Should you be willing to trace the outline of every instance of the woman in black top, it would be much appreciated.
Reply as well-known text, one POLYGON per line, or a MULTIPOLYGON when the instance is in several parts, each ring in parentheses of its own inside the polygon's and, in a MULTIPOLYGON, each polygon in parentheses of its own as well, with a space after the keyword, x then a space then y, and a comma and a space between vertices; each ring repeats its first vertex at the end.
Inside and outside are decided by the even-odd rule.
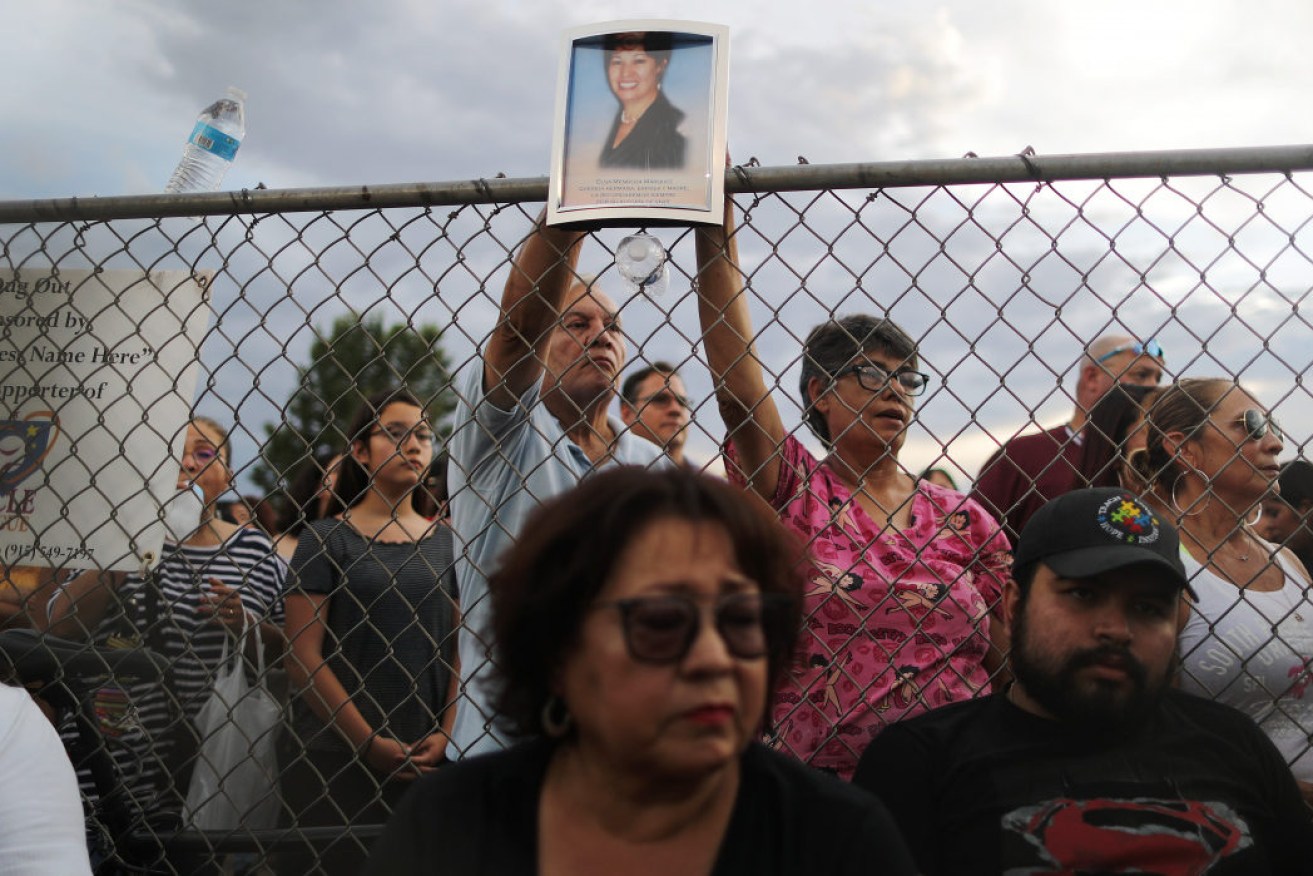
POLYGON ((603 55, 609 86, 621 106, 604 143, 599 166, 640 169, 659 169, 682 168, 685 162, 685 137, 677 130, 685 114, 670 103, 661 91, 661 84, 670 61, 672 38, 669 32, 608 33, 603 40, 603 55))
POLYGON ((801 552, 796 542, 773 518, 725 483, 679 469, 654 472, 622 467, 600 472, 538 510, 490 580, 502 713, 530 741, 504 752, 464 760, 420 781, 392 818, 365 871, 371 874, 556 874, 596 872, 681 874, 912 873, 910 857, 879 800, 755 743, 773 684, 792 654, 801 605, 801 552))
MULTIPOLYGON (((282 785, 290 816, 298 826, 381 824, 414 778, 443 763, 459 675, 455 667, 455 634, 458 624, 450 531, 416 511, 413 497, 431 463, 435 436, 419 402, 405 390, 375 395, 363 405, 348 431, 351 441, 334 488, 347 507, 341 514, 312 522, 302 534, 292 561, 286 605, 286 630, 291 650, 287 669, 295 694, 282 785)), ((356 873, 364 859, 363 847, 347 836, 318 862, 325 873, 356 873)), ((284 862, 288 872, 299 871, 300 863, 284 862)))

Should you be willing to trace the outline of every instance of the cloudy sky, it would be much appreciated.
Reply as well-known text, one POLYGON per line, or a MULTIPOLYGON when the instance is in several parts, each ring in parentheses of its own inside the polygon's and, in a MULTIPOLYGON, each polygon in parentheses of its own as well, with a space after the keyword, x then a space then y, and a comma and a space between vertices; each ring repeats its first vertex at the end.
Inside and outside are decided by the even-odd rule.
MULTIPOLYGON (((299 187, 545 175, 548 167, 559 31, 579 24, 656 14, 727 24, 731 30, 730 141, 735 160, 787 166, 802 156, 813 164, 1011 154, 1030 146, 1041 154, 1306 143, 1313 141, 1307 106, 1313 79, 1313 5, 1267 0, 1059 3, 1050 0, 833 2, 672 0, 658 8, 627 2, 476 0, 336 0, 209 3, 67 0, 9 1, 0 103, 8 123, 0 130, 0 199, 157 193, 168 178, 197 112, 234 83, 248 92, 248 136, 224 187, 299 187)), ((1023 360, 1016 335, 994 339, 1006 361, 991 370, 988 355, 959 356, 951 318, 921 318, 958 306, 967 322, 979 306, 1002 309, 983 277, 978 302, 904 301, 893 313, 914 326, 955 386, 926 403, 930 433, 909 444, 909 464, 929 462, 946 443, 970 475, 989 447, 963 431, 973 418, 1000 433, 1023 427, 1032 409, 1044 423, 1062 419, 1070 404, 1057 394, 1079 324, 1046 342, 1061 366, 1013 369, 1006 400, 998 399, 999 375, 1023 360)), ((1121 271, 1163 270, 1143 308, 1073 304, 1089 325, 1160 333, 1181 348, 1216 330, 1214 317, 1181 318, 1175 303, 1224 314, 1238 302, 1254 322, 1268 314, 1283 364, 1255 375, 1282 395, 1311 345, 1307 322, 1289 320, 1289 302, 1307 291, 1308 260, 1279 268, 1276 287, 1238 298, 1211 282, 1201 303, 1195 260, 1174 273, 1155 261, 1151 234, 1121 271)), ((466 320, 453 342, 458 359, 466 356, 488 311, 448 304, 423 318, 466 320)), ((254 306, 245 316, 228 312, 230 355, 259 357, 260 344, 245 331, 269 311, 254 306)), ((766 290, 769 270, 761 276, 759 320, 790 306, 799 283, 766 290)), ((668 309, 686 334, 696 315, 678 293, 653 316, 637 305, 636 326, 668 309)), ((653 329, 646 335, 652 356, 686 358, 692 348, 653 329)), ((1051 326, 1052 307, 1030 300, 1018 303, 1017 325, 1051 326)), ((789 310, 789 325, 811 325, 830 307, 814 303, 789 310)), ((698 450, 708 454, 720 425, 710 407, 698 450)), ((1232 350, 1263 338, 1244 330, 1218 343, 1232 350)), ((784 372, 796 354, 785 337, 774 363, 784 372)), ((745 241, 745 257, 769 261, 771 247, 745 241)), ((795 263, 813 258, 796 240, 783 250, 795 263)), ((254 407, 241 414, 252 434, 267 412, 254 407)), ((293 357, 309 340, 281 338, 293 357)), ((1117 299, 1120 279, 1108 277, 1105 295, 1117 299)), ((1100 209, 1116 214, 1116 198, 1101 197, 1100 209)), ((987 332, 973 328, 967 341, 984 342, 987 332)), ((1232 292, 1254 282, 1237 274, 1232 292)), ((1072 232, 1072 249, 1091 246, 1072 232)), ((818 264, 818 281, 835 265, 818 264)), ((710 388, 695 376, 695 395, 710 388)), ((1057 201, 1037 207, 1061 214, 1057 201)))

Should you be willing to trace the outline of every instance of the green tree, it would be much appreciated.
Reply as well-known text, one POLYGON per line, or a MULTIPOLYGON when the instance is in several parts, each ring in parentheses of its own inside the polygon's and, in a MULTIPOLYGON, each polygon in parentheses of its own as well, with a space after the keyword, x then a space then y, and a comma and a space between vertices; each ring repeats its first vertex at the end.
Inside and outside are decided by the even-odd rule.
POLYGON ((440 347, 441 330, 432 324, 385 326, 382 316, 361 320, 349 314, 335 320, 327 337, 320 331, 310 349, 310 365, 299 368, 299 386, 283 410, 283 422, 265 425, 267 439, 251 479, 268 494, 285 487, 314 459, 340 452, 346 445, 346 431, 360 403, 374 393, 390 387, 407 386, 425 406, 430 420, 442 435, 450 431, 445 419, 456 406, 447 357, 440 347))

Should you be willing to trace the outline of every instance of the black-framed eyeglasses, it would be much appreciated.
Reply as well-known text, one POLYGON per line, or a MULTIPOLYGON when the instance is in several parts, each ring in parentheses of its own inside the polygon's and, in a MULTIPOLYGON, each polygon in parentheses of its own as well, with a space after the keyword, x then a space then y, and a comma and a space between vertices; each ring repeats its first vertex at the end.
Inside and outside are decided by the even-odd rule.
POLYGON ((381 435, 385 436, 398 447, 402 445, 409 439, 413 437, 424 445, 432 445, 435 440, 435 434, 427 429, 409 429, 377 428, 368 433, 370 437, 381 435))
MULTIPOLYGON (((680 663, 688 653, 701 630, 703 612, 698 600, 684 595, 667 595, 624 599, 595 604, 594 608, 614 608, 619 611, 626 647, 631 658, 638 662, 660 665, 680 663)), ((784 595, 746 592, 723 596, 714 602, 713 623, 730 654, 740 659, 756 659, 766 656, 769 649, 768 630, 774 626, 773 621, 788 602, 784 595)))
POLYGON ((1142 343, 1136 342, 1119 346, 1099 357, 1096 362, 1101 364, 1113 357, 1122 353, 1130 352, 1137 356, 1147 354, 1163 362, 1165 354, 1161 344, 1155 339, 1151 339, 1142 343))
POLYGON ((902 393, 909 396, 919 396, 927 390, 930 379, 928 375, 910 368, 900 368, 892 372, 878 365, 871 363, 857 363, 841 370, 834 375, 835 379, 851 374, 855 374, 861 386, 871 392, 876 393, 883 391, 892 381, 896 381, 902 393))
POLYGON ((1283 433, 1280 427, 1273 417, 1266 412, 1256 409, 1246 409, 1236 423, 1243 425, 1248 441, 1257 441, 1263 439, 1271 432, 1277 439, 1283 439, 1283 433))
POLYGON ((673 403, 682 408, 691 410, 690 399, 671 390, 662 390, 647 396, 636 399, 635 408, 641 408, 648 405, 663 407, 673 403))

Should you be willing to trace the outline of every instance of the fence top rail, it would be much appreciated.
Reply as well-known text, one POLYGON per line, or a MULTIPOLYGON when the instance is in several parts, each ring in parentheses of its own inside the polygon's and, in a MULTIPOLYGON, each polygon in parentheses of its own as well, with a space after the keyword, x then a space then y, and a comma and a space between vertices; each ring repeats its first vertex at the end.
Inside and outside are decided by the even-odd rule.
MULTIPOLYGON (((1130 178, 1285 173, 1313 170, 1313 144, 1287 146, 1041 155, 1029 150, 1011 156, 770 167, 736 166, 726 169, 726 192, 737 193, 910 187, 914 186, 1130 178)), ((186 216, 287 213, 546 201, 548 190, 546 177, 288 189, 263 189, 184 195, 163 194, 0 201, 0 224, 64 221, 91 221, 186 216)))

